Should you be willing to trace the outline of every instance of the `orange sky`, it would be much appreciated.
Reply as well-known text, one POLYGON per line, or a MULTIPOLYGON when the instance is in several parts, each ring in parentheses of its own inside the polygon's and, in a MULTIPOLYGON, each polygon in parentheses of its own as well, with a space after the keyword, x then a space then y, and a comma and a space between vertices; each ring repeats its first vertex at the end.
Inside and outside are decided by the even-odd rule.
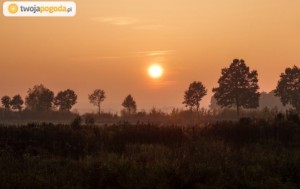
POLYGON ((234 58, 243 58, 250 67, 258 71, 261 91, 269 91, 275 88, 279 75, 287 66, 300 65, 300 0, 194 0, 91 0, 87 1, 77 0, 77 15, 72 18, 10 18, 0 15, 0 40, 1 44, 0 57, 0 96, 20 93, 24 97, 28 88, 41 83, 56 93, 60 90, 71 88, 77 92, 79 99, 75 108, 81 112, 94 110, 93 106, 89 104, 87 96, 93 89, 100 88, 106 90, 107 98, 102 105, 105 110, 113 112, 120 110, 122 101, 129 93, 135 98, 139 109, 147 109, 155 107, 167 110, 171 107, 182 107, 183 92, 193 80, 203 81, 209 92, 202 102, 202 106, 208 106, 212 87, 216 86, 220 73, 221 68, 228 66, 234 58), (147 74, 147 67, 153 63, 160 63, 165 69, 165 75, 158 80, 151 79, 147 74))

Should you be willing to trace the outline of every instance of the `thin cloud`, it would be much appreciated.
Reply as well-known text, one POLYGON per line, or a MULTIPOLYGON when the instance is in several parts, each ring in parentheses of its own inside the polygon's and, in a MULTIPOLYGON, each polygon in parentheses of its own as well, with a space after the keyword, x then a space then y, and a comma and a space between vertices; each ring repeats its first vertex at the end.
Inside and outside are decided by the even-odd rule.
POLYGON ((118 59, 122 57, 112 56, 106 56, 104 57, 96 57, 95 59, 101 60, 114 59, 118 59))
POLYGON ((133 27, 133 29, 138 30, 161 30, 172 29, 169 27, 164 25, 158 24, 144 24, 140 25, 133 27))
POLYGON ((137 23, 138 20, 136 18, 128 17, 96 17, 91 19, 94 21, 104 23, 120 26, 123 26, 132 25, 136 23, 137 23))
POLYGON ((140 21, 139 19, 131 17, 94 17, 90 20, 97 22, 109 24, 119 26, 131 26, 131 29, 136 30, 166 30, 175 29, 175 27, 172 27, 160 24, 153 23, 148 21, 140 21))
POLYGON ((169 54, 170 54, 175 51, 171 50, 165 50, 163 51, 147 51, 137 52, 138 54, 142 54, 146 56, 163 56, 169 54))
MULTIPOLYGON (((120 56, 89 56, 75 57, 71 57, 70 59, 71 61, 80 62, 86 62, 103 61, 115 61, 115 60, 131 58, 138 57, 142 57, 147 56, 152 57, 161 58, 165 56, 174 52, 174 50, 159 50, 155 51, 142 51, 130 53, 126 55, 120 56)), ((160 62, 162 62, 165 60, 161 59, 160 62)))
POLYGON ((114 56, 89 56, 87 57, 75 57, 77 58, 73 57, 71 59, 72 61, 83 62, 99 61, 100 60, 115 60, 120 58, 122 57, 114 56))

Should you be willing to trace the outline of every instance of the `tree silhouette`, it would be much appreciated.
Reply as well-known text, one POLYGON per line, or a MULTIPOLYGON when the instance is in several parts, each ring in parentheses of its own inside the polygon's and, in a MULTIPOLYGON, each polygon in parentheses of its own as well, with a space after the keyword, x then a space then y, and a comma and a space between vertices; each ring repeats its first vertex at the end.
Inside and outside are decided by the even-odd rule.
POLYGON ((260 95, 258 91, 259 87, 257 83, 258 83, 257 75, 258 77, 257 70, 250 71, 243 60, 234 59, 229 68, 225 68, 221 70, 222 76, 218 79, 219 87, 213 88, 214 96, 217 100, 217 104, 223 107, 232 107, 232 105, 235 105, 237 110, 238 117, 240 113, 240 107, 247 108, 257 108, 259 105, 259 97, 260 95))
POLYGON ((132 96, 129 94, 124 100, 122 104, 122 105, 126 110, 129 115, 136 113, 137 108, 136 103, 132 96))
POLYGON ((29 110, 37 112, 38 111, 47 111, 51 110, 54 97, 54 93, 50 90, 47 88, 45 88, 42 84, 40 85, 36 85, 31 89, 28 90, 28 94, 25 99, 26 108, 29 110))
POLYGON ((190 107, 191 111, 195 106, 197 112, 199 111, 200 103, 200 102, 205 95, 207 94, 207 90, 204 85, 200 82, 198 82, 194 81, 194 82, 190 84, 188 90, 185 91, 183 104, 187 105, 186 106, 186 107, 190 107))
POLYGON ((296 66, 292 67, 294 68, 286 68, 285 73, 280 74, 280 79, 275 90, 275 95, 280 97, 281 102, 285 105, 290 104, 295 108, 298 113, 300 113, 300 69, 296 66))
POLYGON ((6 110, 10 110, 10 104, 11 98, 10 97, 6 95, 7 96, 3 96, 1 99, 2 104, 3 106, 6 110))
POLYGON ((59 92, 54 99, 54 105, 59 107, 59 111, 70 111, 70 110, 75 103, 76 105, 77 100, 77 96, 73 90, 67 89, 67 90, 59 92))
POLYGON ((21 106, 25 103, 24 102, 21 96, 18 94, 19 95, 15 95, 10 102, 10 104, 13 110, 19 110, 17 111, 21 112, 23 107, 21 106))
POLYGON ((93 93, 88 96, 90 103, 93 104, 93 105, 98 107, 98 115, 100 115, 101 111, 101 104, 104 100, 106 98, 105 93, 105 91, 100 89, 95 89, 93 93))

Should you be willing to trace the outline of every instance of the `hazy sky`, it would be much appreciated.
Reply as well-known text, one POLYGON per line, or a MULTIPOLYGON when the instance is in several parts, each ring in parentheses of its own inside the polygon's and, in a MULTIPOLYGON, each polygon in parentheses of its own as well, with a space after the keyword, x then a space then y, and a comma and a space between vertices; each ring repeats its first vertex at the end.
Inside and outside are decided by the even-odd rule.
POLYGON ((102 106, 106 110, 115 112, 121 109, 121 104, 126 95, 131 94, 137 100, 138 109, 161 108, 165 110, 171 107, 182 107, 183 95, 184 91, 193 80, 202 81, 209 92, 200 105, 208 106, 210 100, 212 87, 216 87, 221 68, 228 67, 234 58, 242 58, 250 68, 258 70, 260 90, 268 92, 274 89, 281 73, 287 66, 300 65, 300 0, 165 0, 77 0, 77 15, 72 18, 10 18, 0 15, 0 40, 1 44, 0 57, 0 96, 20 93, 24 97, 28 89, 37 84, 43 84, 55 92, 69 88, 77 92, 79 99, 75 108, 81 111, 90 111, 95 109, 88 101, 87 95, 96 88, 104 89, 108 95, 102 106), (147 74, 147 67, 153 63, 159 63, 164 67, 165 73, 161 79, 153 80, 147 74))

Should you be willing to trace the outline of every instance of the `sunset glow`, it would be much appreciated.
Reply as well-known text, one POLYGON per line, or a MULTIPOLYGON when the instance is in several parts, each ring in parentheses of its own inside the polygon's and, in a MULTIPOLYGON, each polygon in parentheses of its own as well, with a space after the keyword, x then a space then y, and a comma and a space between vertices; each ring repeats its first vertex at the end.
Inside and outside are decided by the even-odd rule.
POLYGON ((1 95, 12 95, 20 93, 22 97, 26 96, 27 90, 35 84, 43 84, 57 93, 61 90, 69 88, 74 90, 78 95, 78 103, 73 107, 80 112, 88 112, 94 109, 90 106, 87 96, 94 88, 101 88, 107 92, 109 99, 103 103, 103 108, 109 111, 116 112, 121 109, 120 102, 126 94, 133 93, 139 100, 139 107, 148 110, 154 106, 171 111, 171 107, 185 108, 182 104, 182 92, 191 81, 202 81, 209 91, 201 103, 204 107, 209 107, 212 94, 212 88, 216 86, 221 73, 221 69, 229 66, 234 58, 244 59, 251 70, 257 70, 259 82, 260 91, 270 92, 275 89, 279 77, 286 67, 300 64, 300 36, 299 13, 300 1, 269 0, 265 1, 257 0, 233 0, 223 1, 213 0, 209 1, 191 0, 187 2, 179 0, 144 1, 136 0, 127 1, 95 0, 90 1, 76 0, 77 10, 76 16, 65 18, 27 18, 17 17, 13 18, 0 16, 1 30, 0 40, 2 45, 0 56, 0 69, 4 70, 0 77, 1 95), (157 90, 151 90, 148 80, 157 81, 157 90), (148 70, 151 64, 160 64, 163 68, 156 68, 148 70))

